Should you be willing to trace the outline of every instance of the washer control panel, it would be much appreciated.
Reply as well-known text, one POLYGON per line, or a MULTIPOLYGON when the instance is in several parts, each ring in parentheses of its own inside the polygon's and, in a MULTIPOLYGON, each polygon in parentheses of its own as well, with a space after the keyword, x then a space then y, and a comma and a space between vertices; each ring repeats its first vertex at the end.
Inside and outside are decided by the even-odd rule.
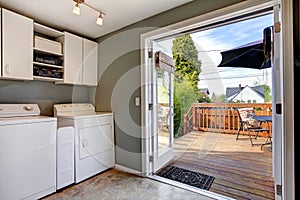
POLYGON ((38 104, 0 104, 0 117, 10 117, 29 116, 35 116, 40 115, 40 110, 38 104))

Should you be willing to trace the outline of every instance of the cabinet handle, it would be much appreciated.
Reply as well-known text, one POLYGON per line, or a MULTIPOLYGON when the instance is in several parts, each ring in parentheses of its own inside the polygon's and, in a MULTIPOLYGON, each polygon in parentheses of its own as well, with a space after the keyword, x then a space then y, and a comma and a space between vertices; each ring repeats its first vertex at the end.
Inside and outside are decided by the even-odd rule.
POLYGON ((9 64, 6 64, 5 67, 5 71, 8 76, 10 72, 9 68, 9 64))

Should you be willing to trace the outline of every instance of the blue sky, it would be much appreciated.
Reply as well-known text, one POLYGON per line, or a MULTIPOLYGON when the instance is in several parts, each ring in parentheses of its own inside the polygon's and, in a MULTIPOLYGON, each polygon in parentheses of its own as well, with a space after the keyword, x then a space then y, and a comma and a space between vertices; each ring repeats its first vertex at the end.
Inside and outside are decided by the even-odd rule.
POLYGON ((271 14, 251 19, 223 26, 192 34, 193 39, 201 43, 202 38, 203 39, 211 38, 215 41, 219 43, 225 43, 232 48, 244 44, 252 42, 256 40, 263 40, 263 29, 267 27, 272 25, 273 19, 273 15, 271 14))
POLYGON ((262 70, 241 68, 217 68, 216 66, 220 63, 222 58, 220 52, 226 50, 230 49, 255 41, 263 39, 263 29, 273 24, 273 14, 267 15, 219 27, 196 33, 191 34, 192 37, 199 52, 199 57, 202 63, 202 72, 200 76, 200 80, 199 87, 202 88, 208 87, 212 95, 212 91, 218 94, 225 93, 226 87, 237 87, 240 83, 243 87, 247 85, 252 86, 257 83, 262 84, 266 84, 271 87, 272 82, 271 68, 262 70))
MULTIPOLYGON (((211 94, 214 93, 218 95, 225 93, 227 87, 237 87, 240 83, 243 87, 247 85, 252 86, 257 83, 271 85, 272 83, 271 68, 262 70, 241 68, 217 68, 217 66, 221 61, 221 51, 228 50, 251 42, 263 39, 263 29, 272 25, 273 23, 273 14, 267 15, 235 23, 215 28, 191 34, 191 36, 199 53, 198 56, 202 63, 201 67, 202 71, 200 77, 199 88, 209 88, 211 94)), ((172 56, 172 39, 171 39, 158 42, 158 47, 171 56, 172 56)))

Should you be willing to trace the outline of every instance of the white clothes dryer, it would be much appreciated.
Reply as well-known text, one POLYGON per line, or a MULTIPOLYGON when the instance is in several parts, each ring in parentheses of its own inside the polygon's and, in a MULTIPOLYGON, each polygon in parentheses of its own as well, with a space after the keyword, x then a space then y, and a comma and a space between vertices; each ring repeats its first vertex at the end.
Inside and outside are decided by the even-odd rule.
POLYGON ((75 135, 75 183, 80 182, 107 169, 111 168, 115 166, 115 152, 114 137, 113 114, 109 112, 96 112, 94 105, 87 103, 76 103, 72 104, 58 104, 54 105, 54 116, 57 117, 58 123, 58 128, 71 126, 74 127, 75 135))
POLYGON ((40 110, 37 104, 0 104, 0 178, 0 199, 18 200, 23 199, 38 199, 56 191, 56 139, 57 119, 53 117, 41 116, 40 114, 40 110))

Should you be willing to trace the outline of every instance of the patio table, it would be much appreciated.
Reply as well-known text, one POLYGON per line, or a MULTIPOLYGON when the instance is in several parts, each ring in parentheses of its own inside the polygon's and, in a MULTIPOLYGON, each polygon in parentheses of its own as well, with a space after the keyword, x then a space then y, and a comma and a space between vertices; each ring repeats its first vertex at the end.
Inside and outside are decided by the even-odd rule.
MULTIPOLYGON (((261 123, 265 123, 272 122, 272 116, 255 116, 257 115, 253 116, 253 119, 255 119, 261 123)), ((270 136, 270 132, 269 130, 267 137, 267 139, 265 143, 261 145, 261 149, 266 145, 270 144, 271 145, 270 150, 272 147, 272 137, 270 136)))
POLYGON ((253 118, 261 122, 272 122, 272 116, 255 116, 257 115, 253 116, 253 118))

